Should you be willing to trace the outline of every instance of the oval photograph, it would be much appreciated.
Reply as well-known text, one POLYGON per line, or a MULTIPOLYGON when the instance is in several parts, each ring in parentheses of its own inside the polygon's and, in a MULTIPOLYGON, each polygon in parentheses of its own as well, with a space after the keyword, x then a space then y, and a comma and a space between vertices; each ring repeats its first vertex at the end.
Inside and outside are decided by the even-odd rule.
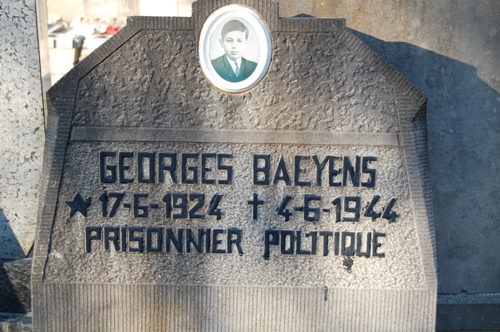
POLYGON ((204 23, 200 36, 199 48, 200 62, 204 74, 211 84, 223 92, 232 93, 243 93, 257 85, 265 76, 269 67, 272 51, 270 35, 266 25, 257 13, 250 8, 239 5, 228 5, 213 12, 204 23))

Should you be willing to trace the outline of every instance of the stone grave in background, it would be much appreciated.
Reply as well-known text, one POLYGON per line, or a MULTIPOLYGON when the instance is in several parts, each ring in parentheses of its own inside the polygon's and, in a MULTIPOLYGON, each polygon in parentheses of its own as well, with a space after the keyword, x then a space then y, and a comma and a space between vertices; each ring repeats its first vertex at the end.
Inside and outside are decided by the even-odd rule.
POLYGON ((49 112, 41 209, 33 267, 33 322, 35 331, 376 331, 434 331, 436 303, 436 273, 427 159, 425 96, 345 28, 345 19, 279 18, 277 1, 231 1, 202 0, 193 4, 193 17, 129 17, 127 26, 63 77, 48 93, 49 112), (246 45, 236 69, 229 59, 237 54, 235 42, 246 45), (232 27, 225 30, 226 23, 235 20, 243 24, 246 30, 232 27))

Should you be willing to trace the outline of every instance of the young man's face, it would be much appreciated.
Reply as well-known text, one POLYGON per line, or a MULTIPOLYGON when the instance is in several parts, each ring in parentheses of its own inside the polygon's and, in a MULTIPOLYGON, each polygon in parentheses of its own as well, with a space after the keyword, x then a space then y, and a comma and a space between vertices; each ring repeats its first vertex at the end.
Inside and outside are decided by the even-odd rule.
POLYGON ((223 39, 220 40, 221 45, 225 52, 226 56, 230 59, 234 61, 238 60, 242 55, 247 45, 247 41, 245 32, 239 31, 231 31, 226 33, 223 39))

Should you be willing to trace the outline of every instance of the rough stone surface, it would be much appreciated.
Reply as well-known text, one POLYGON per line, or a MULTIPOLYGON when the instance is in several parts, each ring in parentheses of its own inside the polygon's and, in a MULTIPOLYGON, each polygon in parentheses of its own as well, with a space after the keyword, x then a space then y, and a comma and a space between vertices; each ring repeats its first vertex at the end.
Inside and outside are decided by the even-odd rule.
MULTIPOLYGON (((196 2, 192 18, 129 18, 129 25, 83 61, 49 91, 49 113, 43 205, 33 270, 34 326, 39 331, 62 331, 73 316, 75 331, 100 330, 105 326, 122 331, 172 330, 307 331, 333 328, 348 331, 358 331, 374 325, 380 330, 435 330, 436 283, 431 202, 428 194, 425 96, 347 30, 342 19, 278 19, 277 2, 247 1, 243 3, 261 12, 273 38, 273 59, 268 74, 255 90, 239 95, 227 95, 215 89, 205 79, 198 64, 197 43, 199 29, 209 13, 230 1, 209 0, 196 2), (163 245, 161 252, 154 252, 155 245, 142 248, 138 239, 121 232, 139 226, 134 233, 147 241, 146 228, 152 231, 149 242, 161 239, 157 232, 166 228, 177 230, 242 230, 241 252, 217 254, 217 246, 202 246, 198 253, 188 244, 181 254, 163 245), (199 153, 224 154, 234 173, 232 183, 181 183, 151 175, 150 166, 157 171, 160 152, 182 154, 195 154, 181 167, 211 173, 206 180, 224 179, 228 172, 211 158, 206 165, 200 163, 199 153), (326 168, 350 170, 346 155, 361 168, 361 157, 374 156, 364 167, 376 168, 376 184, 373 188, 322 175, 317 179, 312 156, 339 162, 326 168), (298 239, 271 247, 271 253, 264 252, 265 231, 332 232, 330 244, 314 237, 302 239, 302 248, 309 248, 311 254, 287 255, 287 246, 299 244, 298 239), (270 155, 272 177, 280 160, 287 165, 293 184, 280 181, 267 185, 254 184, 255 154, 270 155), (340 234, 353 236, 342 248, 352 246, 366 235, 382 234, 378 257, 363 257, 360 245, 355 256, 338 247, 340 234), (360 215, 358 221, 344 219, 355 215, 345 197, 358 200, 362 212, 374 199, 377 211, 397 211, 397 221, 385 215, 360 215), (119 153, 131 153, 118 175, 121 181, 108 183, 102 179, 113 169, 99 166, 101 152, 111 153, 105 162, 121 164, 119 153), (194 196, 204 193, 202 217, 182 217, 178 199, 170 196, 184 193, 189 197, 188 211, 196 208, 194 196), (290 221, 275 212, 285 196, 293 198, 290 221), (256 194, 265 202, 254 221, 249 200, 256 194), (219 194, 220 219, 207 211, 209 199, 219 194), (312 198, 314 209, 322 217, 310 221, 306 198, 312 198), (137 180, 140 167, 146 168, 150 182, 137 180), (344 203, 343 221, 331 201, 344 203), (149 153, 151 159, 137 167, 140 153, 149 153), (108 197, 123 197, 113 212, 108 197), (114 241, 89 240, 100 232, 114 241), (310 185, 299 185, 300 179, 312 181, 310 185), (388 201, 398 199, 392 210, 388 201), (336 179, 344 185, 328 184, 336 179), (300 166, 296 156, 304 156, 300 166), (311 248, 319 242, 317 253, 311 248)), ((363 172, 361 182, 369 181, 369 173, 363 172)), ((180 165, 174 173, 181 179, 180 165)))
POLYGON ((452 0, 438 1, 388 1, 380 2, 357 0, 304 1, 282 0, 280 4, 280 15, 291 16, 303 13, 320 17, 345 17, 347 27, 354 29, 357 36, 379 53, 382 57, 427 95, 427 99, 430 174, 435 207, 439 293, 500 293, 500 258, 496 253, 500 251, 500 241, 496 238, 500 228, 498 220, 500 213, 500 183, 497 179, 499 168, 500 134, 500 67, 498 61, 500 57, 500 7, 495 0, 477 2, 470 0, 457 2, 452 0))
POLYGON ((9 313, 25 313, 31 311, 31 284, 30 279, 32 260, 30 259, 22 259, 24 260, 4 261, 0 261, 0 296, 2 300, 0 302, 0 312, 9 313))
POLYGON ((307 1, 281 0, 280 5, 281 16, 291 16, 303 13, 320 17, 345 17, 347 26, 359 37, 426 94, 427 102, 430 174, 436 223, 437 256, 439 293, 445 296, 456 293, 452 303, 438 303, 438 328, 454 330, 469 329, 499 329, 498 316, 500 305, 500 258, 496 253, 500 251, 500 244, 498 240, 500 207, 500 183, 497 178, 499 168, 500 134, 500 28, 500 7, 496 0, 482 1, 403 1, 391 0, 382 2, 355 0, 307 1), (463 302, 463 294, 480 299, 474 303, 463 302))
POLYGON ((1 149, 2 155, 0 162, 0 231, 0 258, 25 258, 33 246, 36 226, 44 141, 44 121, 42 91, 42 78, 38 43, 37 18, 34 0, 19 1, 15 0, 6 0, 0 6, 0 71, 0 98, 2 102, 0 106, 1 117, 0 122, 1 149))
POLYGON ((397 132, 397 118, 388 116, 395 113, 395 102, 392 96, 392 87, 376 64, 362 61, 343 46, 335 35, 324 33, 288 33, 282 32, 273 34, 274 50, 274 60, 268 78, 255 90, 242 97, 222 94, 212 88, 204 78, 199 67, 191 65, 197 62, 195 36, 190 32, 155 31, 138 33, 122 50, 126 55, 114 54, 95 70, 83 79, 78 92, 81 97, 77 102, 74 125, 84 124, 92 126, 128 126, 229 129, 317 130, 326 131, 397 132), (115 71, 116 67, 137 71, 135 75, 125 82, 115 71), (316 82, 318 72, 334 79, 316 82), (171 53, 166 54, 161 46, 166 43, 171 46, 171 53), (304 110, 299 116, 291 115, 294 107, 304 110), (182 82, 172 82, 172 77, 183 77, 182 82), (297 54, 296 58, 288 58, 283 55, 291 53, 297 54), (227 111, 218 117, 222 104, 227 111), (297 104, 291 105, 288 101, 297 97, 297 104), (129 114, 131 109, 140 110, 135 114, 129 114), (354 64, 349 67, 344 66, 346 62, 354 64), (315 90, 314 96, 310 90, 313 85, 315 90), (312 65, 304 67, 304 61, 312 65), (265 94, 272 89, 273 94, 265 94))
MULTIPOLYGON (((279 145, 171 144, 114 144, 112 149, 118 151, 145 151, 170 152, 215 151, 232 154, 235 180, 232 186, 165 184, 147 185, 135 184, 128 187, 124 201, 131 199, 132 193, 148 191, 150 202, 161 202, 165 192, 202 192, 208 199, 217 193, 225 195, 220 206, 225 215, 220 221, 210 217, 203 219, 165 221, 164 209, 151 211, 147 221, 148 226, 198 229, 207 227, 224 229, 230 227, 242 229, 245 237, 243 255, 205 255, 168 253, 143 255, 105 254, 102 244, 95 243, 91 254, 86 253, 83 225, 100 226, 134 226, 143 224, 137 219, 131 220, 130 210, 124 209, 111 219, 103 218, 100 204, 91 205, 86 219, 79 214, 69 219, 67 206, 63 206, 54 227, 54 234, 45 275, 46 280, 57 282, 78 282, 109 283, 120 282, 174 284, 225 284, 275 286, 314 286, 399 289, 426 288, 416 232, 409 224, 413 214, 401 149, 346 147, 308 147, 307 154, 318 155, 322 161, 327 153, 340 156, 377 155, 378 188, 371 190, 350 187, 335 190, 330 187, 287 187, 283 183, 271 189, 252 185, 252 155, 270 153, 273 157, 282 155, 288 165, 293 165, 293 156, 304 153, 304 147, 299 145, 286 146, 286 151, 279 145), (386 255, 385 259, 353 257, 349 269, 344 266, 346 256, 320 257, 303 255, 295 256, 289 263, 280 260, 280 255, 275 251, 269 260, 262 259, 263 253, 262 237, 266 229, 296 229, 306 233, 312 231, 346 231, 367 233, 375 230, 388 234, 383 247, 386 255), (374 222, 365 216, 358 224, 346 223, 336 226, 334 214, 324 215, 318 223, 304 222, 302 214, 294 214, 286 224, 273 208, 263 208, 258 222, 252 222, 251 208, 247 207, 254 191, 271 207, 278 206, 284 193, 299 198, 312 192, 324 198, 323 206, 327 207, 330 201, 341 195, 360 195, 364 206, 369 203, 375 193, 385 198, 398 197, 398 211, 401 223, 389 224, 384 218, 374 222)), ((96 201, 103 186, 95 169, 84 168, 78 162, 69 164, 64 173, 60 196, 70 201, 77 192, 96 201)), ((99 152, 111 149, 109 144, 75 144, 70 145, 66 160, 80 160, 83 156, 91 165, 97 165, 99 152)), ((123 184, 109 185, 103 187, 109 192, 124 191, 123 184)), ((311 241, 304 239, 304 248, 311 246, 311 241)), ((303 167, 311 168, 315 166, 311 161, 303 167)))

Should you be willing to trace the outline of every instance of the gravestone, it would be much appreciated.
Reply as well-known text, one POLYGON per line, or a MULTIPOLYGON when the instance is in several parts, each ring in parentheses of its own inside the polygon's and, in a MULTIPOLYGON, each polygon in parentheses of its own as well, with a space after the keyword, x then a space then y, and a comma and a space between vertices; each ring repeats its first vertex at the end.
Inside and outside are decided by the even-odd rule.
POLYGON ((279 18, 277 1, 206 1, 194 2, 192 18, 129 17, 127 26, 84 60, 48 92, 49 114, 45 160, 43 197, 33 269, 33 318, 35 331, 325 331, 329 330, 432 331, 435 325, 436 277, 427 159, 425 96, 346 29, 344 19, 279 18))

